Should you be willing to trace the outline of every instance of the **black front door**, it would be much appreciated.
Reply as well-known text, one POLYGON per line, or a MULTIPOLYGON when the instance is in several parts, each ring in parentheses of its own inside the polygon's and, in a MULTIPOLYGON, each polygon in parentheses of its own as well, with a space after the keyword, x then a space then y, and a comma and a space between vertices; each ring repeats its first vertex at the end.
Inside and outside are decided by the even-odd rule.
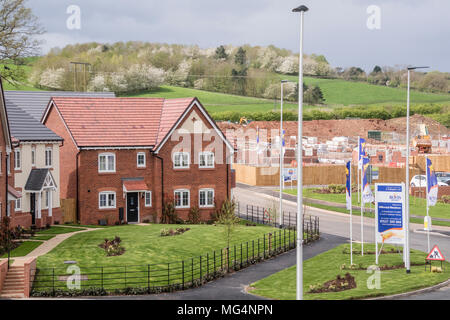
POLYGON ((35 225, 36 213, 36 208, 35 193, 30 193, 30 211, 32 218, 32 225, 35 225))
POLYGON ((138 206, 138 193, 127 193, 127 221, 130 222, 138 222, 139 209, 138 206))

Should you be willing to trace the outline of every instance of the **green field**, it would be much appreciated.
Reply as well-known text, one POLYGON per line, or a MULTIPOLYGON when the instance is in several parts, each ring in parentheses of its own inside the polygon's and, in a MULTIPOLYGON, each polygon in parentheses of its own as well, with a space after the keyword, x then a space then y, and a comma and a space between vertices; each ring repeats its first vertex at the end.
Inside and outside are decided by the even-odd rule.
MULTIPOLYGON (((324 194, 313 192, 318 188, 305 188, 303 191, 303 197, 308 198, 315 199, 344 204, 346 203, 346 194, 324 194)), ((411 215, 424 216, 426 215, 426 200, 422 198, 414 197, 410 196, 410 211, 411 215)), ((429 208, 429 213, 431 217, 450 219, 450 205, 439 202, 434 206, 429 208)), ((289 194, 296 195, 298 190, 294 189, 287 189, 283 191, 289 194)), ((352 200, 353 205, 358 206, 357 197, 353 195, 352 200)), ((336 211, 348 213, 348 210, 344 209, 336 211)), ((423 223, 423 221, 419 221, 419 223, 423 223)), ((353 213, 358 214, 358 211, 353 213)))
MULTIPOLYGON (((305 261, 303 274, 304 280, 304 300, 327 300, 358 299, 407 292, 441 283, 450 278, 450 264, 445 262, 443 273, 430 273, 429 268, 425 271, 424 265, 426 253, 416 250, 411 250, 411 273, 407 274, 404 268, 386 270, 382 270, 380 274, 380 288, 369 289, 367 283, 369 279, 373 274, 366 271, 367 267, 375 264, 375 254, 367 254, 363 255, 353 254, 354 264, 362 270, 340 270, 343 264, 350 265, 349 244, 344 244, 305 261), (323 284, 327 281, 335 279, 337 275, 344 276, 348 271, 356 280, 356 288, 337 292, 315 293, 309 293, 311 285, 323 284)), ((296 298, 296 267, 293 266, 252 284, 253 289, 251 293, 274 299, 287 300, 292 300, 296 298)), ((390 253, 380 255, 378 267, 386 265, 391 266, 403 265, 401 253, 390 253)), ((365 245, 365 250, 374 250, 374 245, 365 245)), ((354 249, 361 250, 359 245, 354 244, 354 249)), ((440 266, 440 263, 434 262, 433 266, 440 266)), ((389 250, 389 246, 384 247, 389 250)))
MULTIPOLYGON (((125 96, 140 97, 151 97, 174 98, 197 97, 200 101, 210 113, 229 111, 264 112, 275 110, 279 110, 280 106, 280 102, 271 100, 249 97, 199 90, 187 88, 164 85, 155 91, 137 94, 131 94, 125 96)), ((294 103, 285 103, 283 107, 285 111, 298 109, 298 104, 294 103)), ((306 106, 307 109, 313 107, 309 106, 306 106)))
MULTIPOLYGON (((370 84, 362 82, 348 81, 340 79, 325 79, 309 77, 304 77, 305 84, 310 85, 316 85, 320 87, 323 93, 325 100, 325 104, 330 105, 360 105, 383 104, 389 103, 406 105, 406 88, 392 88, 384 86, 370 84)), ((450 95, 420 92, 411 90, 411 104, 422 103, 431 103, 450 102, 450 95)), ((280 75, 280 78, 286 79, 293 81, 298 82, 298 76, 290 76, 280 75)))

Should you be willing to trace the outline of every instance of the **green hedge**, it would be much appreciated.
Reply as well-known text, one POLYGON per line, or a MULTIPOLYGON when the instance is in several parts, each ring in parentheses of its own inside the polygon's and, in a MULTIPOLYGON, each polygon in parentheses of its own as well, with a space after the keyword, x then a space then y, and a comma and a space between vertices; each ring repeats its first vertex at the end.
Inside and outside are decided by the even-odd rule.
MULTIPOLYGON (((406 116, 406 107, 402 106, 386 107, 388 106, 373 106, 371 107, 354 107, 336 108, 329 111, 316 109, 304 112, 303 120, 324 120, 352 118, 373 119, 381 119, 386 120, 406 116)), ((267 112, 245 112, 228 111, 212 113, 212 117, 217 121, 227 121, 238 122, 242 116, 253 121, 280 121, 280 113, 275 111, 267 112)), ((418 114, 427 115, 450 128, 450 114, 449 107, 442 105, 427 104, 411 106, 410 115, 418 114)), ((299 118, 296 112, 283 112, 283 119, 286 121, 295 121, 299 118)))

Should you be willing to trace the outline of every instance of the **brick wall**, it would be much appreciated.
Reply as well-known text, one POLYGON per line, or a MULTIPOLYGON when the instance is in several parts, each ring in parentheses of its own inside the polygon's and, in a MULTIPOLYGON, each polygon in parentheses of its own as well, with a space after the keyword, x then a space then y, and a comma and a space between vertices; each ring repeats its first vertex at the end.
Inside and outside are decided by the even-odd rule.
MULTIPOLYGON (((414 196, 422 198, 426 198, 426 188, 424 187, 411 187, 410 190, 410 194, 414 196)), ((439 186, 438 189, 438 199, 445 195, 448 196, 450 195, 450 186, 439 186)))
MULTIPOLYGON (((145 207, 143 195, 139 194, 139 205, 140 221, 153 219, 155 213, 159 221, 162 211, 163 201, 173 200, 175 189, 190 189, 190 207, 199 206, 199 188, 213 188, 217 205, 221 205, 222 201, 229 197, 232 181, 230 165, 226 163, 228 150, 222 141, 218 140, 224 151, 221 156, 220 162, 216 154, 216 163, 214 169, 200 169, 198 165, 198 153, 195 154, 194 141, 199 138, 194 134, 190 135, 191 143, 190 169, 174 169, 172 159, 172 149, 180 142, 169 139, 161 149, 158 155, 163 161, 154 155, 148 150, 141 149, 99 150, 84 150, 80 153, 79 176, 79 193, 80 219, 82 224, 97 224, 99 219, 106 219, 109 225, 119 220, 119 208, 124 208, 124 220, 127 221, 126 204, 126 198, 123 192, 123 178, 142 178, 152 192, 152 207, 145 207), (112 173, 98 173, 98 157, 99 153, 114 153, 116 158, 116 171, 112 173), (116 195, 116 209, 99 209, 99 195, 100 191, 114 191, 116 195), (136 159, 138 152, 146 152, 146 168, 137 168, 136 159), (163 196, 161 181, 163 174, 164 192, 163 196), (163 164, 163 173, 160 171, 163 164)), ((208 220, 215 209, 211 208, 200 208, 201 219, 208 220)), ((181 219, 188 220, 189 209, 175 209, 181 219)), ((219 139, 218 136, 210 140, 201 142, 204 149, 215 139, 219 139)), ((198 109, 194 108, 198 116, 206 123, 206 119, 198 109)), ((189 115, 185 119, 179 126, 183 126, 189 115)), ((208 123, 207 128, 212 129, 208 123)), ((60 166, 64 166, 63 161, 60 166)))

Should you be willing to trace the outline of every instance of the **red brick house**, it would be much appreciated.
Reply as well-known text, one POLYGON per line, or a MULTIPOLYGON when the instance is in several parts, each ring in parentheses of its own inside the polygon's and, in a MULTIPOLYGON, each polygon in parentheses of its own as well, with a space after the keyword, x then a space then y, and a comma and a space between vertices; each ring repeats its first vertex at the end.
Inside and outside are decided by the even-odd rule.
POLYGON ((60 149, 60 190, 62 199, 76 199, 78 220, 83 224, 96 224, 102 222, 113 224, 120 220, 132 223, 147 221, 160 221, 164 201, 174 201, 177 215, 187 221, 190 208, 199 207, 202 220, 208 220, 216 202, 219 206, 225 199, 230 198, 234 181, 231 171, 231 163, 234 150, 210 116, 196 98, 176 99, 150 98, 68 98, 52 97, 41 122, 65 140, 60 149))
MULTIPOLYGON (((0 77, 0 152, 0 219, 6 216, 10 217, 11 213, 14 209, 14 201, 21 197, 21 193, 15 190, 12 186, 14 183, 14 175, 11 169, 11 163, 14 159, 12 151, 13 147, 10 133, 7 113, 3 89, 2 81, 0 77)), ((13 217, 11 217, 11 226, 15 226, 16 224, 13 217)))

